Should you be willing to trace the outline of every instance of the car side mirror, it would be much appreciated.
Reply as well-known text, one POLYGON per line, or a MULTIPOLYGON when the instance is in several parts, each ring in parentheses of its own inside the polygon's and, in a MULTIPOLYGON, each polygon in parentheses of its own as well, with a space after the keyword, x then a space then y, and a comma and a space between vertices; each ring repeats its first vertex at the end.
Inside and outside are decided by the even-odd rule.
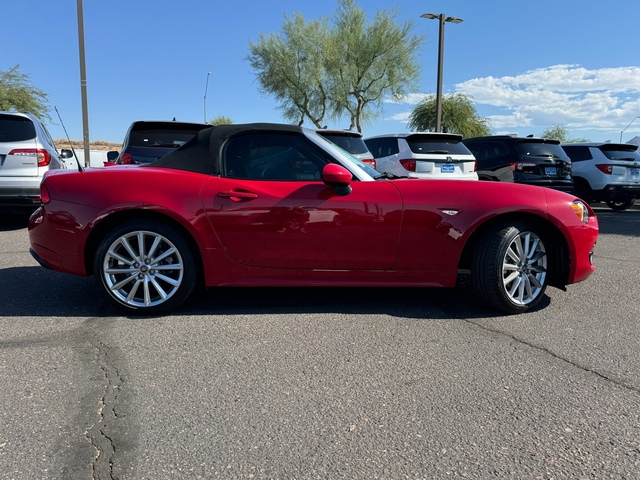
POLYGON ((325 184, 332 187, 337 195, 341 196, 345 196, 351 193, 352 189, 350 185, 352 178, 352 174, 343 166, 336 164, 326 164, 322 171, 322 179, 325 184))
POLYGON ((73 151, 69 149, 62 149, 60 153, 60 158, 64 159, 73 158, 73 151))
POLYGON ((108 151, 107 154, 107 161, 110 162, 115 162, 119 154, 119 152, 117 151, 108 151))

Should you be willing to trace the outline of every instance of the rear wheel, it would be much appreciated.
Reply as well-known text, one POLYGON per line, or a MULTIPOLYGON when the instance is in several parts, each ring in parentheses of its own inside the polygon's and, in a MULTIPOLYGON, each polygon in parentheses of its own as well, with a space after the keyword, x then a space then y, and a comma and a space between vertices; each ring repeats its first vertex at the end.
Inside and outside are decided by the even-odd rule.
POLYGON ((94 261, 94 271, 98 284, 107 294, 108 298, 120 308, 132 314, 152 315, 177 307, 193 292, 196 280, 196 271, 193 254, 188 244, 179 233, 172 228, 162 223, 150 220, 128 221, 104 237, 98 248, 94 261))
POLYGON ((543 233, 540 228, 525 222, 514 222, 513 224, 503 225, 486 233, 479 243, 473 256, 471 277, 473 286, 479 297, 488 304, 506 313, 522 313, 536 306, 542 298, 548 284, 547 271, 548 256, 543 233))
POLYGON ((634 197, 629 199, 615 200, 607 200, 606 203, 608 207, 616 211, 623 210, 627 209, 634 205, 635 201, 634 197))

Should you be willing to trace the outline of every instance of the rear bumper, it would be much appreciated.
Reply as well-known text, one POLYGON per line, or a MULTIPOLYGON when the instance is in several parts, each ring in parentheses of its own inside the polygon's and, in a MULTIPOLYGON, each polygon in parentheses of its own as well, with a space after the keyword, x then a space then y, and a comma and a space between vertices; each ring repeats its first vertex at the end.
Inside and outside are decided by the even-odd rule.
POLYGON ((548 188, 549 188, 573 195, 574 193, 574 186, 572 181, 564 180, 540 180, 536 179, 534 180, 528 179, 524 180, 515 176, 515 182, 525 184, 548 188))
POLYGON ((34 178, 10 180, 5 178, 0 181, 0 211, 24 210, 29 209, 33 210, 39 206, 40 202, 40 188, 41 178, 37 177, 34 178))
POLYGON ((604 201, 609 200, 621 200, 633 198, 640 198, 640 184, 636 184, 632 185, 608 185, 601 190, 594 190, 593 195, 596 199, 604 201))

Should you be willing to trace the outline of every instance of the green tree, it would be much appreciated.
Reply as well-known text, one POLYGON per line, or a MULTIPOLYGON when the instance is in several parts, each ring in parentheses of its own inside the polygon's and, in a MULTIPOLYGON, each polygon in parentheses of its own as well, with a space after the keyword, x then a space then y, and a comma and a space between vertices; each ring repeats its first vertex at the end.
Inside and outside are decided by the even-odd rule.
POLYGON ((293 18, 285 15, 285 21, 282 27, 283 35, 271 34, 266 36, 261 33, 259 42, 249 43, 250 53, 248 59, 257 76, 262 94, 272 94, 277 100, 285 118, 301 126, 307 117, 318 129, 323 124, 327 109, 328 95, 327 90, 331 88, 324 66, 324 48, 329 38, 328 19, 306 23, 302 15, 297 12, 293 18))
POLYGON ((7 71, 0 71, 0 110, 7 111, 31 112, 42 120, 50 120, 48 113, 49 108, 47 104, 48 100, 48 95, 43 91, 29 84, 29 75, 19 72, 20 65, 16 65, 7 71))
MULTIPOLYGON (((441 127, 443 132, 460 134, 465 138, 479 136, 491 135, 490 122, 485 118, 479 116, 469 96, 461 94, 443 95, 441 109, 441 127)), ((414 108, 410 115, 409 128, 416 131, 435 131, 436 125, 436 95, 429 95, 414 108)))
POLYGON ((581 138, 570 138, 568 130, 564 127, 560 125, 555 125, 543 131, 540 135, 541 138, 546 138, 558 140, 562 143, 572 143, 589 142, 589 139, 581 138))
POLYGON ((419 69, 414 55, 422 42, 422 37, 410 34, 411 22, 400 25, 395 22, 397 11, 377 11, 373 22, 367 22, 365 12, 357 6, 354 0, 340 0, 331 26, 327 18, 306 23, 302 15, 298 13, 292 18, 285 16, 281 34, 260 35, 259 42, 249 44, 250 52, 248 59, 256 74, 262 93, 274 95, 286 119, 301 125, 308 119, 316 128, 322 128, 327 118, 337 119, 348 116, 351 128, 362 132, 362 125, 380 115, 383 97, 388 96, 401 96, 417 83, 419 69))
POLYGON ((208 123, 214 126, 218 125, 229 124, 233 124, 233 123, 232 119, 223 115, 218 115, 209 121, 208 123))
POLYGON ((326 51, 327 71, 336 85, 331 94, 332 117, 339 118, 347 111, 350 121, 350 130, 355 129, 362 133, 362 126, 380 115, 384 96, 400 97, 417 85, 420 70, 414 56, 422 43, 424 37, 410 34, 414 22, 396 23, 397 9, 376 11, 373 22, 368 22, 364 11, 357 6, 354 0, 340 0, 334 19, 335 28, 326 51))

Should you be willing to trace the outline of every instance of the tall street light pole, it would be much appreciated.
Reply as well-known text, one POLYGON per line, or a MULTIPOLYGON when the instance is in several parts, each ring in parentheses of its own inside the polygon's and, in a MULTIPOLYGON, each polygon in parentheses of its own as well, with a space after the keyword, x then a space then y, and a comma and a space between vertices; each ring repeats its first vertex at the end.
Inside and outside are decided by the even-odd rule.
POLYGON ((209 78, 211 74, 211 72, 209 72, 207 73, 205 89, 204 94, 204 123, 207 123, 206 102, 206 99, 208 87, 209 78))
POLYGON ((436 132, 441 132, 442 97, 443 60, 444 52, 444 30, 445 22, 456 23, 461 23, 463 20, 459 18, 447 16, 443 13, 438 15, 430 13, 423 13, 420 18, 435 19, 439 19, 439 42, 438 59, 437 82, 436 105, 436 132))
POLYGON ((82 0, 77 0, 78 33, 79 51, 80 70, 81 96, 82 106, 83 128, 84 160, 85 166, 90 166, 90 161, 89 129, 88 118, 87 93, 87 87, 85 61, 84 33, 83 14, 83 9, 82 0))
POLYGON ((620 142, 618 143, 622 143, 622 136, 624 132, 625 131, 629 128, 632 123, 637 119, 640 118, 640 116, 636 116, 627 126, 626 128, 621 131, 620 136, 620 142))

